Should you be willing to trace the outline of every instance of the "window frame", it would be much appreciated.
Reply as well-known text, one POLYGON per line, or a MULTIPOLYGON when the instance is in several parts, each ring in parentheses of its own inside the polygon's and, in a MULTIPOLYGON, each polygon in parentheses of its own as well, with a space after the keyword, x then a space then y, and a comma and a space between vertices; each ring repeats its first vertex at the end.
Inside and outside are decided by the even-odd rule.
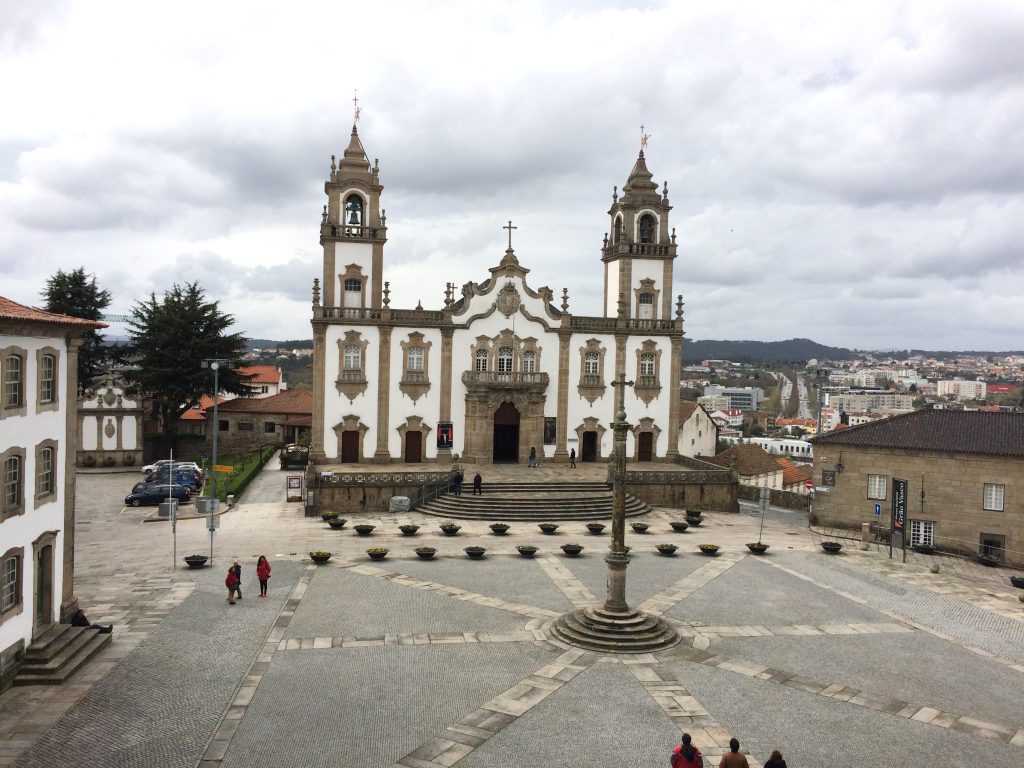
POLYGON ((934 547, 936 521, 911 519, 911 527, 910 546, 925 546, 934 547))
POLYGON ((59 455, 57 442, 51 439, 40 442, 35 449, 35 487, 34 494, 35 504, 37 508, 43 504, 53 502, 57 499, 58 463, 59 455), (44 471, 46 464, 44 456, 48 451, 50 455, 50 467, 48 472, 44 471), (46 477, 47 473, 49 476, 47 481, 46 477))
POLYGON ((54 411, 58 409, 60 397, 59 387, 60 381, 60 373, 59 369, 60 361, 59 350, 52 347, 45 347, 36 351, 36 412, 54 411), (44 376, 48 365, 52 365, 49 378, 44 376), (47 395, 46 389, 51 390, 47 395))
POLYGON ((1005 511, 1005 484, 993 483, 983 483, 983 494, 982 507, 984 511, 988 511, 1001 512, 1005 511), (994 499, 998 488, 998 500, 994 499), (990 488, 992 491, 992 499, 990 503, 990 488), (994 505, 998 502, 998 506, 994 505))
POLYGON ((474 371, 478 373, 485 373, 488 371, 489 355, 487 349, 478 349, 475 354, 474 365, 474 371))
POLYGON ((536 353, 532 350, 527 350, 521 354, 521 369, 523 373, 530 374, 536 373, 537 364, 536 353))
POLYGON ((14 346, 10 346, 0 350, 0 418, 27 414, 25 385, 27 376, 27 367, 28 353, 25 348, 14 346), (8 381, 12 367, 11 363, 12 359, 17 361, 16 367, 18 374, 17 383, 8 381), (14 391, 17 395, 16 401, 9 401, 9 388, 12 382, 14 385, 14 391))
POLYGON ((21 613, 24 605, 24 547, 14 547, 0 555, 0 624, 21 613), (4 595, 10 593, 10 604, 5 603, 4 595))
POLYGON ((869 473, 867 479, 867 499, 871 500, 884 501, 887 497, 888 475, 869 473), (879 477, 881 480, 881 495, 876 495, 880 492, 877 488, 873 489, 873 483, 877 485, 879 477))
POLYGON ((509 374, 513 373, 514 368, 515 350, 510 346, 502 346, 497 350, 496 359, 497 373, 502 374, 509 374))
POLYGON ((25 482, 26 454, 25 449, 18 446, 13 446, 0 455, 0 522, 9 518, 23 514, 25 510, 25 482), (17 495, 13 502, 8 500, 8 480, 9 463, 14 461, 16 474, 14 484, 15 490, 17 495))

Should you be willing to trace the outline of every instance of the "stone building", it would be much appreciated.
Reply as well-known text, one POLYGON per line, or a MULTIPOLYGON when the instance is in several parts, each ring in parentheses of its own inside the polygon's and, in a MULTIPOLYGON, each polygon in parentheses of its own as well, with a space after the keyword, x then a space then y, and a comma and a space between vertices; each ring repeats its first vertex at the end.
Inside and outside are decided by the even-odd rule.
POLYGON ((468 463, 525 462, 533 447, 542 461, 566 462, 572 449, 581 462, 606 460, 612 451, 613 382, 620 373, 636 384, 626 392, 626 411, 633 426, 626 449, 631 460, 671 459, 678 455, 680 361, 683 329, 681 296, 673 307, 672 295, 676 237, 669 223, 668 186, 657 187, 641 150, 620 196, 616 189, 609 211, 609 230, 593 263, 604 279, 603 315, 592 317, 571 314, 567 288, 558 300, 549 287, 532 288, 513 246, 511 221, 507 249, 483 281, 437 286, 444 303, 437 308, 392 308, 384 251, 388 232, 378 163, 370 164, 354 126, 349 144, 339 164, 332 159, 319 235, 323 251, 323 277, 314 288, 312 325, 315 346, 312 459, 317 464, 450 462, 455 455, 468 463))
POLYGON ((111 373, 106 380, 83 392, 78 399, 78 433, 79 437, 77 460, 78 466, 130 466, 142 463, 144 410, 140 396, 129 391, 123 379, 111 373))
POLYGON ((894 477, 908 482, 908 544, 923 544, 965 553, 990 553, 1006 561, 1024 565, 1024 439, 1024 413, 936 410, 926 409, 814 437, 815 519, 823 524, 858 528, 867 521, 889 527, 894 477))
POLYGON ((76 404, 78 354, 86 332, 106 326, 99 323, 33 309, 0 296, 0 686, 9 679, 25 647, 57 621, 68 618, 78 606, 73 591, 74 558, 74 488, 78 422, 76 404))

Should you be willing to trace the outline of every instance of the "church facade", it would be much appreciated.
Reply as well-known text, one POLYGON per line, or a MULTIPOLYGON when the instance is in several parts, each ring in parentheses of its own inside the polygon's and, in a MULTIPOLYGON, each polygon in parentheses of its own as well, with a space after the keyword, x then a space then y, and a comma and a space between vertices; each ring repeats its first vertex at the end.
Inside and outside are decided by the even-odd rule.
POLYGON ((620 194, 614 193, 608 230, 600 254, 604 275, 603 316, 572 315, 564 287, 559 301, 549 287, 533 288, 510 243, 484 281, 444 285, 443 307, 392 308, 385 268, 387 228, 378 163, 370 165, 355 126, 340 163, 332 159, 320 229, 324 271, 313 288, 314 393, 311 459, 315 465, 389 464, 526 462, 533 448, 541 461, 567 462, 573 450, 578 461, 606 461, 611 455, 616 380, 621 373, 634 384, 625 390, 625 408, 632 427, 627 439, 627 457, 633 461, 673 460, 678 454, 680 360, 683 333, 682 298, 672 301, 673 265, 677 251, 666 184, 659 191, 641 151, 620 194))

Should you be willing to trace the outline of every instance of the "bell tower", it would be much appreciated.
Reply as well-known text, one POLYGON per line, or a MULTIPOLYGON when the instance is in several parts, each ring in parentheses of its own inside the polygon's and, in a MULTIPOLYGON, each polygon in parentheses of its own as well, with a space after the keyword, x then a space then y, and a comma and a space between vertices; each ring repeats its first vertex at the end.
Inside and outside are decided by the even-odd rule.
POLYGON ((605 274, 604 317, 615 317, 622 313, 630 319, 672 320, 671 312, 673 265, 676 254, 675 231, 668 228, 670 207, 666 182, 660 192, 646 164, 642 148, 620 196, 616 187, 609 213, 611 223, 610 234, 606 234, 602 252, 605 274))
POLYGON ((350 141, 340 162, 332 154, 329 180, 324 184, 328 201, 323 210, 319 243, 323 246, 323 307, 342 307, 356 315, 358 310, 381 307, 383 279, 383 249, 387 236, 385 212, 380 208, 380 199, 383 188, 379 180, 379 168, 376 160, 371 168, 357 131, 357 125, 353 124, 350 141))

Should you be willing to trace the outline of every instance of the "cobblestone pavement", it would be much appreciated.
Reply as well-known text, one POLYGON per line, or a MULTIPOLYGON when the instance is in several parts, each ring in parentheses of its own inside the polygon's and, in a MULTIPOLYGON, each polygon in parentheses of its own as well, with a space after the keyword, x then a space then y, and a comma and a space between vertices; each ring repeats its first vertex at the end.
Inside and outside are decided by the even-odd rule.
MULTIPOLYGON (((285 473, 269 467, 223 520, 214 542, 216 566, 196 573, 172 568, 172 539, 167 522, 144 523, 145 511, 123 510, 118 502, 136 475, 92 474, 79 476, 78 595, 95 620, 117 622, 113 645, 63 687, 13 689, 0 696, 0 765, 46 766, 398 766, 585 765, 621 755, 621 764, 664 764, 681 731, 689 731, 713 765, 733 735, 759 760, 778 747, 792 766, 834 766, 862 762, 958 766, 968 760, 1004 767, 1024 764, 1024 716, 1018 706, 1024 677, 1024 608, 1001 572, 946 569, 931 575, 921 562, 895 563, 879 552, 847 549, 837 558, 822 553, 796 513, 772 513, 762 536, 772 549, 763 559, 748 555, 743 545, 757 537, 759 517, 711 514, 700 528, 676 535, 667 524, 680 513, 661 509, 647 516, 651 532, 627 535, 632 551, 628 588, 630 602, 673 623, 683 641, 657 655, 599 655, 553 643, 545 628, 565 611, 604 600, 606 536, 591 536, 581 523, 565 523, 554 537, 521 523, 501 538, 472 520, 453 538, 441 536, 436 518, 415 514, 364 518, 378 526, 369 538, 330 529, 318 519, 304 519, 299 505, 282 502, 285 473), (225 605, 221 576, 232 555, 244 562, 247 596, 236 606, 225 605), (269 601, 254 598, 253 564, 261 552, 275 565, 269 601), (313 548, 335 553, 327 566, 312 566, 305 556, 313 548), (469 561, 461 550, 472 542, 488 548, 483 561, 469 561), (536 560, 518 558, 514 547, 525 542, 542 548, 536 560), (583 557, 570 560, 558 548, 569 541, 584 544, 583 557), (425 544, 439 549, 436 561, 419 561, 412 550, 425 544), (718 558, 700 556, 696 545, 709 541, 723 547, 718 558), (409 520, 423 526, 415 537, 402 537, 396 527, 409 520), (364 550, 386 546, 388 559, 371 564, 364 550), (679 544, 677 557, 660 557, 656 543, 679 544)), ((177 556, 210 548, 202 520, 179 522, 177 556)), ((493 470, 541 478, 565 470, 543 467, 493 470)))

